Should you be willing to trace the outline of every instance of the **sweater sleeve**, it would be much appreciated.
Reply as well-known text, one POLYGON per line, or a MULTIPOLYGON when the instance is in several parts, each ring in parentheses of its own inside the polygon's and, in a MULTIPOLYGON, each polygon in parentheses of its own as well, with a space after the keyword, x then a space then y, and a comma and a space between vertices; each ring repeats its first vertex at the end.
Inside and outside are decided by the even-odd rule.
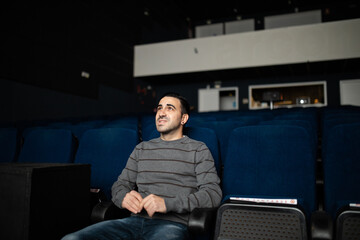
POLYGON ((211 208, 219 206, 222 198, 222 192, 220 186, 219 187, 220 181, 214 163, 214 161, 210 151, 205 144, 201 144, 196 150, 195 159, 195 168, 197 190, 193 192, 186 196, 182 195, 179 195, 175 198, 169 198, 165 199, 165 202, 168 212, 172 211, 177 213, 190 212, 197 208, 211 208))
POLYGON ((115 183, 113 184, 112 189, 112 200, 115 205, 121 208, 122 202, 126 194, 132 190, 135 189, 136 184, 137 172, 138 151, 136 147, 131 154, 129 158, 125 167, 115 183))

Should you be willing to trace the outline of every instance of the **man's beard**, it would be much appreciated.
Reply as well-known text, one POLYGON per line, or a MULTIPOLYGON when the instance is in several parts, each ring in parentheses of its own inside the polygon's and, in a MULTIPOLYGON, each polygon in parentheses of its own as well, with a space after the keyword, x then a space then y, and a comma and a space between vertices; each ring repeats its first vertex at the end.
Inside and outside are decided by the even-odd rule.
MULTIPOLYGON (((160 126, 156 125, 157 131, 162 134, 166 134, 165 135, 179 128, 180 128, 180 123, 179 125, 171 126, 171 125, 166 128, 162 130, 162 129, 160 128, 165 126, 160 126)), ((166 117, 159 117, 157 120, 157 122, 162 119, 165 119, 169 124, 169 119, 166 117)))

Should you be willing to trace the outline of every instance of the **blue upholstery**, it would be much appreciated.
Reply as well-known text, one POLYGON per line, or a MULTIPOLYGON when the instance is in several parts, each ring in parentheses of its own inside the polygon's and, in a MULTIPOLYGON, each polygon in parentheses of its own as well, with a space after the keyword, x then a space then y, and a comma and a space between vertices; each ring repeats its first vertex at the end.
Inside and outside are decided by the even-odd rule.
POLYGON ((147 141, 152 139, 153 137, 153 131, 156 130, 155 119, 155 115, 153 114, 149 115, 146 115, 141 118, 141 136, 143 141, 147 141))
POLYGON ((126 128, 136 130, 134 131, 138 132, 138 125, 133 123, 120 121, 111 121, 107 123, 101 128, 126 128))
POLYGON ((16 153, 17 147, 17 129, 15 128, 0 128, 0 162, 11 162, 15 160, 16 153))
POLYGON ((282 110, 283 112, 274 117, 274 119, 291 120, 303 120, 308 121, 311 125, 313 130, 316 132, 318 131, 318 116, 317 109, 315 108, 301 108, 297 109, 292 109, 282 110))
POLYGON ((259 123, 259 122, 264 120, 262 116, 260 115, 243 115, 245 116, 240 116, 229 118, 228 121, 240 121, 244 122, 249 125, 250 124, 254 125, 255 124, 259 123))
POLYGON ((21 135, 23 138, 27 138, 28 133, 29 133, 34 130, 37 129, 55 129, 54 127, 44 126, 35 126, 31 127, 27 127, 25 128, 21 131, 21 135))
POLYGON ((197 115, 199 116, 191 116, 188 121, 187 124, 187 126, 190 126, 194 124, 195 125, 200 125, 205 122, 214 121, 216 121, 216 118, 213 116, 201 116, 197 115))
POLYGON ((318 135, 316 130, 314 129, 313 128, 309 121, 304 120, 290 119, 277 119, 273 120, 265 121, 258 123, 261 125, 275 125, 286 126, 286 125, 303 127, 308 132, 310 137, 313 142, 313 145, 312 143, 314 153, 316 156, 317 151, 318 139, 318 135))
POLYGON ((70 130, 62 129, 56 129, 36 128, 38 129, 33 129, 29 132, 28 132, 24 138, 24 143, 20 152, 18 162, 31 162, 54 163, 72 163, 75 149, 75 143, 72 134, 70 130))
POLYGON ((130 116, 128 117, 120 117, 109 121, 102 126, 102 127, 109 128, 113 127, 128 128, 135 129, 133 130, 138 131, 138 118, 134 116, 130 116))
POLYGON ((96 129, 91 129, 86 131, 79 142, 79 146, 75 158, 75 163, 82 163, 91 164, 91 187, 101 189, 105 194, 108 199, 111 199, 111 187, 124 168, 129 157, 138 142, 138 137, 137 132, 131 129, 119 128, 100 128, 96 129))
POLYGON ((323 147, 327 145, 328 137, 329 132, 331 132, 333 127, 339 125, 339 124, 352 123, 360 122, 360 115, 358 116, 348 116, 343 114, 339 114, 339 115, 328 118, 323 119, 322 124, 322 156, 324 160, 325 158, 326 160, 327 152, 325 151, 326 147, 323 147))
POLYGON ((220 156, 220 162, 222 166, 226 159, 227 150, 228 146, 229 137, 231 133, 235 128, 247 125, 247 123, 243 121, 231 121, 219 120, 217 121, 213 121, 193 123, 189 126, 200 127, 204 127, 209 128, 214 130, 218 139, 219 144, 220 156))
POLYGON ((119 122, 131 124, 138 124, 139 118, 136 116, 117 116, 119 117, 115 117, 109 120, 109 122, 119 122))
POLYGON ((323 146, 326 153, 326 158, 323 159, 324 179, 324 207, 327 212, 331 214, 334 219, 340 208, 352 203, 360 203, 360 122, 356 123, 346 124, 340 124, 332 128, 327 135, 326 145, 323 146))
POLYGON ((296 198, 301 204, 307 216, 316 209, 316 185, 315 170, 316 160, 312 152, 311 140, 308 133, 304 128, 296 126, 282 126, 258 125, 256 126, 248 126, 236 128, 232 133, 230 137, 227 156, 224 166, 223 179, 223 195, 240 195, 250 197, 285 198, 296 198))
POLYGON ((151 133, 147 138, 148 139, 143 139, 143 141, 147 141, 152 139, 160 137, 160 133, 158 132, 156 128, 154 129, 153 129, 151 133))
POLYGON ((144 141, 148 141, 154 138, 156 138, 160 136, 156 129, 155 120, 154 123, 150 123, 147 125, 142 127, 142 132, 141 130, 142 136, 142 140, 144 141))
POLYGON ((70 129, 74 135, 79 141, 86 130, 100 128, 105 124, 108 122, 104 120, 93 120, 91 121, 82 121, 72 125, 66 127, 66 129, 70 129))
POLYGON ((46 125, 50 128, 62 128, 60 129, 66 128, 72 125, 72 123, 70 122, 66 122, 67 121, 63 122, 53 122, 46 125))

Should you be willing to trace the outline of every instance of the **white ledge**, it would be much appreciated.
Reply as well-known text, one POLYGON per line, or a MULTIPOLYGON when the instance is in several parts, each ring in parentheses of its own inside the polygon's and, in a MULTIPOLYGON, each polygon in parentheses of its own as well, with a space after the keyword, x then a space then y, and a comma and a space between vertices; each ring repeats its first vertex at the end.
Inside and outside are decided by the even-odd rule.
POLYGON ((291 27, 218 36, 141 45, 134 46, 134 77, 138 77, 204 71, 254 67, 276 65, 335 60, 356 58, 360 58, 360 19, 349 20, 291 27))

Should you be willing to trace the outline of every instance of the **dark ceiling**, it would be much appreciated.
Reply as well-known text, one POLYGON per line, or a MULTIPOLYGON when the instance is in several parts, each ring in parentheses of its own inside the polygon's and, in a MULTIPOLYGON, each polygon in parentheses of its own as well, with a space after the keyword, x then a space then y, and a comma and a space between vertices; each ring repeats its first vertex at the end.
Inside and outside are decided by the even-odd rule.
POLYGON ((359 1, 349 0, 258 0, 238 1, 234 0, 216 1, 203 1, 177 0, 161 1, 144 1, 137 7, 143 7, 144 12, 148 12, 148 14, 165 21, 174 20, 172 21, 190 20, 195 24, 201 23, 210 20, 216 21, 221 20, 235 19, 239 16, 246 18, 251 17, 257 17, 276 14, 287 13, 298 11, 302 11, 318 9, 328 9, 333 18, 343 18, 354 17, 349 15, 355 15, 359 16, 356 10, 358 9, 359 1), (339 16, 341 15, 348 15, 346 16, 339 16))
POLYGON ((39 3, 32 1, 17 3, 10 2, 0 8, 0 78, 9 79, 15 81, 63 91, 74 94, 92 97, 97 97, 97 85, 103 84, 128 91, 133 91, 133 45, 148 43, 184 39, 194 36, 193 32, 195 26, 205 24, 238 19, 255 18, 261 21, 264 16, 277 14, 316 9, 322 9, 323 21, 329 21, 360 17, 359 0, 268 0, 224 1, 156 0, 150 1, 142 0, 128 1, 83 0, 79 1, 51 1, 39 3), (89 79, 81 77, 82 70, 91 74, 89 79))

